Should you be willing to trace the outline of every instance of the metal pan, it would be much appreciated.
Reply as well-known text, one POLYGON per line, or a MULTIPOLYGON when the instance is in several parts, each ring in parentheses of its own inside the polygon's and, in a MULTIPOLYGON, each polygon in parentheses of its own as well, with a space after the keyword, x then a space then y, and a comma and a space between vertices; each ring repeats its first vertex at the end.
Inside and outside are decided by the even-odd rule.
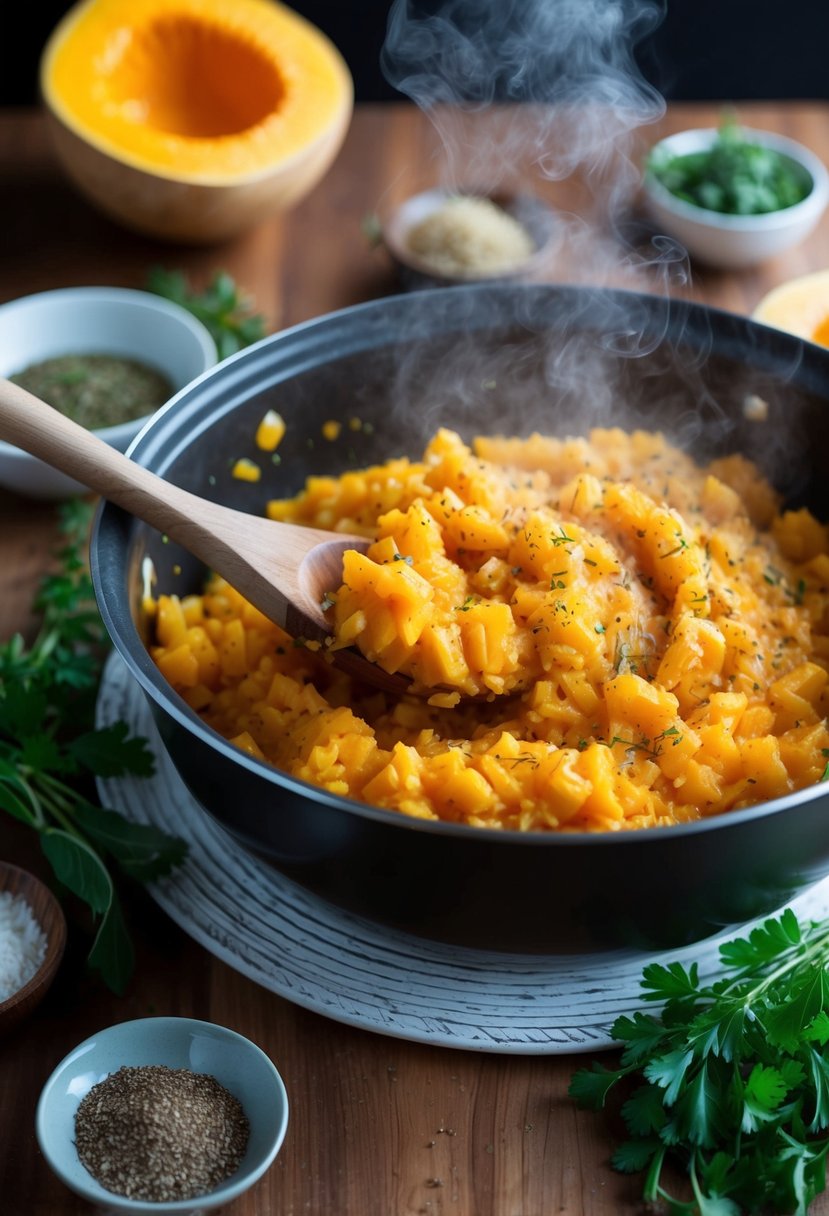
MULTIPOLYGON (((417 292, 356 306, 269 337, 201 376, 152 419, 131 448, 132 457, 179 485, 241 509, 262 513, 267 499, 296 492, 310 473, 332 473, 406 453, 416 457, 438 424, 455 427, 466 437, 487 432, 576 434, 607 424, 660 430, 702 459, 737 450, 757 461, 794 505, 806 504, 829 520, 829 352, 735 315, 639 293, 548 285, 486 285, 417 292), (230 475, 233 457, 254 454, 253 433, 266 409, 277 409, 288 422, 279 465, 267 464, 263 480, 253 486, 230 475), (331 418, 345 423, 337 443, 322 441, 321 426, 331 418)), ((111 639, 144 690, 174 765, 197 800, 242 844, 324 898, 385 924, 446 941, 507 951, 552 952, 681 946, 775 909, 829 873, 829 794, 819 785, 776 801, 688 825, 623 833, 530 835, 421 821, 333 796, 250 758, 206 727, 165 682, 147 653, 148 623, 142 617, 143 574, 151 560, 160 591, 199 591, 205 573, 186 553, 108 503, 98 514, 91 551, 94 586, 111 639)))

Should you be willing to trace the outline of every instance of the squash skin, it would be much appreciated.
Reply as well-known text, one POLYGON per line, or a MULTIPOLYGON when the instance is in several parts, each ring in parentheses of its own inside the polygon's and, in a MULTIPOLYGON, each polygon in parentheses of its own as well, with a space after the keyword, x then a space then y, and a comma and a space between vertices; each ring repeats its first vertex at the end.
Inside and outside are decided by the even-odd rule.
POLYGON ((322 179, 338 152, 350 122, 350 110, 329 133, 290 162, 277 166, 258 180, 226 185, 201 185, 153 175, 118 161, 82 139, 53 114, 48 115, 53 145, 65 172, 82 194, 112 219, 134 231, 166 241, 187 244, 210 244, 230 239, 299 202, 322 179))
POLYGON ((347 132, 353 110, 353 85, 347 66, 327 37, 305 20, 279 4, 261 0, 180 0, 182 12, 203 14, 206 21, 220 22, 230 14, 243 33, 245 14, 251 17, 251 29, 271 58, 277 72, 283 68, 274 30, 262 32, 256 23, 257 10, 273 11, 276 20, 295 24, 304 42, 310 42, 314 58, 302 80, 303 60, 288 64, 294 116, 305 106, 311 111, 307 121, 304 112, 297 136, 277 109, 249 129, 256 137, 253 155, 244 145, 251 132, 211 139, 160 133, 158 164, 153 164, 151 126, 142 132, 143 145, 140 156, 131 145, 127 129, 122 146, 103 121, 100 128, 68 103, 55 83, 55 62, 72 52, 73 26, 80 17, 88 22, 100 11, 110 19, 114 9, 128 27, 133 13, 177 14, 176 0, 81 0, 54 30, 41 56, 40 87, 56 158, 79 192, 111 219, 144 235, 191 245, 225 241, 300 201, 322 179, 338 153, 347 132), (314 112, 315 71, 321 64, 326 74, 327 104, 321 114, 314 112), (169 145, 182 149, 181 161, 171 165, 169 145), (192 149, 200 156, 195 169, 185 154, 192 149))

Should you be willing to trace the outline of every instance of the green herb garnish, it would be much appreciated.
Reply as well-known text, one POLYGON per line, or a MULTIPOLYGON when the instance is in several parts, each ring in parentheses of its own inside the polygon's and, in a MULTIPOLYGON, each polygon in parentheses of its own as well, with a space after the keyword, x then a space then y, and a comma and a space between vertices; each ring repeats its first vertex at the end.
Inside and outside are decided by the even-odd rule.
POLYGON ((223 271, 215 273, 208 287, 202 292, 196 292, 191 289, 185 276, 181 272, 155 267, 150 270, 147 281, 147 289, 178 304, 186 309, 205 325, 216 343, 220 361, 266 336, 265 320, 261 315, 251 313, 251 302, 240 293, 232 277, 223 271))
POLYGON ((123 992, 134 968, 134 952, 108 863, 114 862, 121 874, 143 883, 162 876, 182 861, 186 848, 183 842, 149 826, 134 824, 96 803, 94 776, 150 775, 154 762, 145 740, 130 736, 124 721, 97 730, 94 719, 95 701, 102 665, 109 647, 83 556, 93 507, 81 498, 63 504, 60 515, 63 546, 57 555, 59 569, 43 578, 34 604, 42 619, 39 632, 29 647, 19 633, 0 646, 0 809, 38 832, 41 846, 61 886, 90 907, 96 934, 87 960, 114 992, 123 992))
POLYGON ((737 215, 755 215, 782 210, 801 202, 812 190, 811 177, 789 157, 751 140, 733 118, 729 116, 720 123, 716 138, 708 150, 682 155, 671 154, 664 146, 653 147, 646 161, 646 171, 676 197, 696 206, 721 213, 737 215))
POLYGON ((383 237, 382 223, 379 217, 374 213, 368 213, 363 218, 361 222, 361 230, 370 247, 377 247, 382 243, 383 237))
POLYGON ((829 920, 801 924, 790 909, 719 948, 721 970, 711 983, 700 984, 697 964, 646 965, 641 980, 644 1000, 662 1003, 659 1017, 640 1012, 617 1019, 610 1033, 623 1044, 620 1066, 614 1070, 597 1063, 574 1074, 568 1091, 579 1105, 599 1111, 617 1083, 626 1090, 621 1112, 630 1137, 613 1153, 613 1166, 623 1172, 644 1173, 643 1198, 648 1203, 664 1205, 673 1216, 739 1216, 743 1212, 775 1211, 805 1216, 810 1203, 825 1187, 829 1116, 829 920), (668 1163, 682 1167, 690 1182, 689 1196, 683 1200, 669 1193, 662 1176, 668 1163))

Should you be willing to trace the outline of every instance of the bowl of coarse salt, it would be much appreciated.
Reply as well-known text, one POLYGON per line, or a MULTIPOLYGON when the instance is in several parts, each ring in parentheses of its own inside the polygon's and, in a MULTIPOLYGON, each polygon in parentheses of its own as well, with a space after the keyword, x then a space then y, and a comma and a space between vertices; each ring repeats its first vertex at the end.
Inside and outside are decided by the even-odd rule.
POLYGON ((0 1034, 5 1034, 32 1012, 46 994, 57 972, 65 948, 67 931, 64 914, 55 896, 43 882, 27 871, 9 863, 0 862, 0 1034))

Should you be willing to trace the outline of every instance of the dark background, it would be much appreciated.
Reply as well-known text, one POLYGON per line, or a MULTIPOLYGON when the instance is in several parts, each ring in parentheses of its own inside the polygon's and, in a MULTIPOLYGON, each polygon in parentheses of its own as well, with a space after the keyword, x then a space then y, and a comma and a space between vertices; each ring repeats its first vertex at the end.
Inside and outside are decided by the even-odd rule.
MULTIPOLYGON (((668 100, 829 99, 829 0, 660 0, 665 13, 659 25, 636 47, 636 58, 644 75, 668 100)), ((379 63, 391 0, 296 0, 289 5, 327 33, 346 59, 354 78, 357 100, 370 102, 400 99, 402 95, 385 80, 379 63)), ((65 0, 31 0, 14 12, 14 33, 5 31, 0 52, 0 105, 31 105, 37 102, 37 66, 40 52, 51 30, 71 5, 65 0)), ((493 5, 510 5, 519 13, 522 0, 478 0, 482 11, 493 5)), ((440 9, 443 0, 416 0, 420 9, 429 13, 440 9)), ((626 5, 637 0, 615 0, 626 5)))

